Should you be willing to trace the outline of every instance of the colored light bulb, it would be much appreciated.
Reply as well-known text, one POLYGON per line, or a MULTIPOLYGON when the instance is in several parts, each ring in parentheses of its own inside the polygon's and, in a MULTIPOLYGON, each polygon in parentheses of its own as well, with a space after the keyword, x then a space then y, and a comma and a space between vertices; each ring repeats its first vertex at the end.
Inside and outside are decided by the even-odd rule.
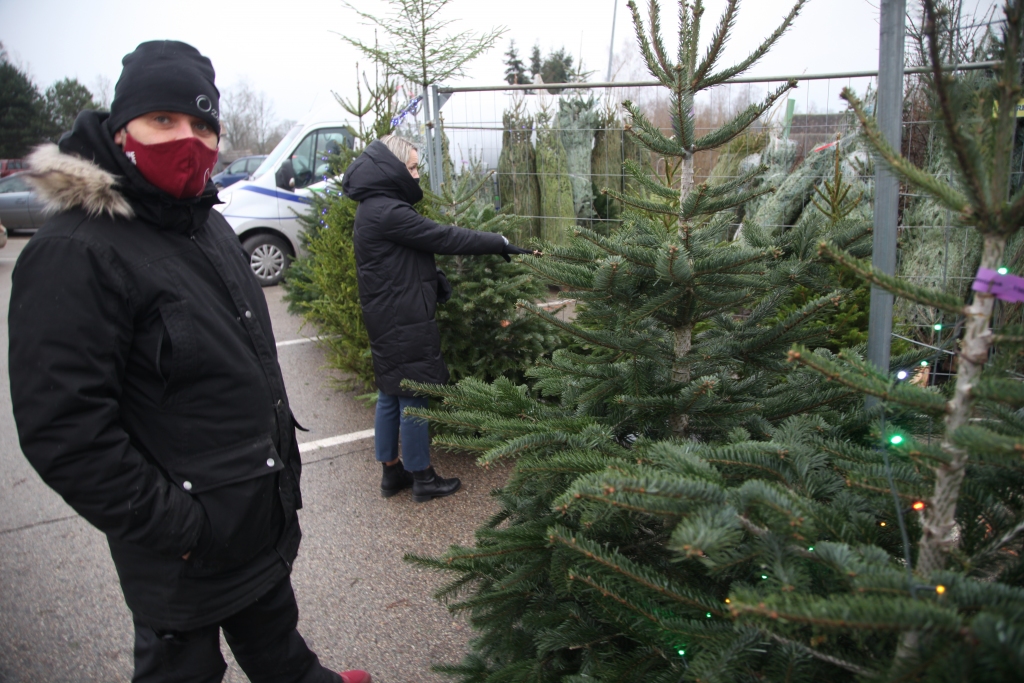
POLYGON ((939 331, 942 329, 942 325, 941 323, 937 323, 933 325, 933 329, 937 331, 939 331))
POLYGON ((1008 273, 1008 269, 1005 267, 999 267, 1001 268, 997 269, 997 273, 1000 275, 1005 275, 1008 273))
POLYGON ((927 360, 923 360, 920 362, 920 366, 923 367, 928 367, 929 365, 929 364, 927 360))
POLYGON ((915 501, 912 505, 912 509, 916 511, 920 511, 924 509, 926 506, 924 502, 920 501, 915 501))
POLYGON ((898 434, 894 434, 894 435, 890 437, 890 444, 897 445, 901 444, 904 440, 902 436, 898 434))
POLYGON ((945 593, 946 592, 946 588, 945 586, 940 584, 936 586, 935 590, 937 594, 941 595, 945 593))
POLYGON ((907 379, 905 378, 909 375, 908 374, 905 370, 900 370, 897 374, 897 379, 902 380, 907 379))

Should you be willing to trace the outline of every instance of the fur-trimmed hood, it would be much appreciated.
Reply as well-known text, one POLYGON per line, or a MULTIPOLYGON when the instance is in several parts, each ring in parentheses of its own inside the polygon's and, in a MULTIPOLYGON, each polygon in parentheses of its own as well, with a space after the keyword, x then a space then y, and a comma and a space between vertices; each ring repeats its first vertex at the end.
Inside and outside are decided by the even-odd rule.
POLYGON ((70 154, 63 154, 56 144, 48 143, 40 146, 28 156, 30 171, 28 175, 29 181, 46 204, 47 212, 54 213, 80 208, 92 216, 106 214, 113 218, 134 218, 134 210, 117 188, 119 178, 94 163, 70 154))

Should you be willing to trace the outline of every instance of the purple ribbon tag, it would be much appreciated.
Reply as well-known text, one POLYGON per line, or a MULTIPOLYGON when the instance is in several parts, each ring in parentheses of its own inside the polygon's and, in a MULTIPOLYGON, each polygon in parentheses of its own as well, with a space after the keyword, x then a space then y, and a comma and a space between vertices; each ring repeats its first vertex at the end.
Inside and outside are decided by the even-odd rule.
POLYGON ((1024 278, 1009 274, 1001 275, 992 269, 980 268, 972 287, 974 291, 989 293, 1001 300, 1013 303, 1019 303, 1024 302, 1024 278))

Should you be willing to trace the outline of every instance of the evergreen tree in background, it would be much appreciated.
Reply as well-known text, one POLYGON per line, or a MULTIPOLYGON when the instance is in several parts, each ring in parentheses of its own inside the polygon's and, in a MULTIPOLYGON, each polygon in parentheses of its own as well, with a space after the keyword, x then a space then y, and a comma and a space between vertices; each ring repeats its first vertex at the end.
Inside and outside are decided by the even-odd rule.
POLYGON ((572 82, 573 70, 573 56, 563 47, 556 50, 552 50, 544 60, 542 64, 540 72, 545 83, 565 83, 572 82))
POLYGON ((532 77, 535 77, 542 72, 542 61, 541 52, 539 44, 535 43, 531 51, 530 62, 530 72, 532 77))
MULTIPOLYGON (((452 299, 438 307, 436 316, 441 336, 441 345, 453 381, 469 378, 489 381, 500 376, 514 382, 523 381, 525 370, 541 358, 549 355, 561 341, 557 332, 536 317, 517 314, 517 302, 521 300, 536 302, 544 297, 546 289, 537 276, 519 262, 507 263, 498 255, 461 256, 457 255, 439 255, 436 260, 452 286, 452 299)), ((479 199, 481 188, 492 183, 493 171, 483 172, 478 163, 457 176, 450 158, 447 136, 443 136, 444 178, 439 196, 425 190, 424 212, 439 223, 512 235, 518 232, 517 225, 528 223, 528 219, 504 213, 496 213, 490 202, 479 199)))
POLYGON ((50 86, 45 93, 45 109, 51 130, 49 136, 52 141, 56 142, 63 133, 70 131, 78 114, 84 110, 97 110, 101 108, 95 100, 91 91, 76 79, 70 78, 64 78, 50 86))
POLYGON ((508 51, 505 54, 505 71, 504 78, 506 82, 512 85, 525 84, 530 82, 526 75, 525 65, 519 57, 515 45, 515 41, 511 39, 508 51))
POLYGON ((45 106, 45 101, 32 81, 23 71, 9 61, 6 53, 0 45, 0 158, 21 158, 28 154, 31 148, 45 139, 49 128, 45 106))

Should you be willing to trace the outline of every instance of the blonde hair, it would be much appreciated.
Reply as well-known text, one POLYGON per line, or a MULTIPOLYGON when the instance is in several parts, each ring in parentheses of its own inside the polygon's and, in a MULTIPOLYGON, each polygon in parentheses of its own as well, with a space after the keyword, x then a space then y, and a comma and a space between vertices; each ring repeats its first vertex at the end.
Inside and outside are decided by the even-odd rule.
POLYGON ((378 139, 404 164, 408 164, 411 156, 412 152, 417 151, 416 146, 410 141, 406 139, 392 134, 388 134, 378 139))

